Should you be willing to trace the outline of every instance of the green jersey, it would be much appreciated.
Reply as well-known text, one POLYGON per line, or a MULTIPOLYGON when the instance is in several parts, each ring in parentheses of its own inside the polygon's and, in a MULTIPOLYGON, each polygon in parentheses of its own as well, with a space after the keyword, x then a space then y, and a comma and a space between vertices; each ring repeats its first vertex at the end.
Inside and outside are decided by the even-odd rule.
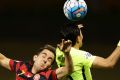
MULTIPOLYGON (((73 80, 92 80, 92 78, 90 70, 92 64, 95 58, 96 57, 92 55, 88 52, 76 49, 72 47, 70 52, 73 62, 74 70, 72 74, 70 75, 73 80)), ((57 48, 56 51, 56 60, 58 67, 63 66, 64 66, 64 59, 65 61, 64 57, 64 53, 63 52, 58 49, 60 48, 57 48)))

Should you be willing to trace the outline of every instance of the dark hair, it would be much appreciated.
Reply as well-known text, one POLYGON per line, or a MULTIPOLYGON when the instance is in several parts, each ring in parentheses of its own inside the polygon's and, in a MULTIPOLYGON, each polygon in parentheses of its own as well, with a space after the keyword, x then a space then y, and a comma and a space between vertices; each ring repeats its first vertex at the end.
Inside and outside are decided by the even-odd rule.
MULTIPOLYGON (((55 47, 52 46, 48 44, 46 44, 46 45, 42 47, 39 49, 38 48, 37 54, 39 55, 42 50, 46 49, 52 52, 56 58, 56 51, 55 47)), ((55 57, 54 59, 52 65, 55 61, 55 57)))
POLYGON ((60 33, 61 40, 62 39, 68 40, 68 39, 72 41, 72 46, 74 46, 76 42, 77 36, 80 35, 80 30, 77 25, 73 24, 66 24, 68 25, 64 25, 61 30, 60 33))

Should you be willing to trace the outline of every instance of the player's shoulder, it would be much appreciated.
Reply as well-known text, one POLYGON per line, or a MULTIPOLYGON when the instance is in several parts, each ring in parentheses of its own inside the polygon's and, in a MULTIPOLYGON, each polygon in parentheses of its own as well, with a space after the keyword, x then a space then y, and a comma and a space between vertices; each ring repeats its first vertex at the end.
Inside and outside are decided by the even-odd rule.
POLYGON ((33 62, 31 61, 27 61, 17 60, 13 60, 14 64, 21 66, 24 65, 29 66, 33 64, 33 62))
POLYGON ((80 50, 79 48, 79 50, 72 47, 71 50, 72 54, 73 52, 76 53, 84 54, 88 53, 88 52, 84 50, 80 50))

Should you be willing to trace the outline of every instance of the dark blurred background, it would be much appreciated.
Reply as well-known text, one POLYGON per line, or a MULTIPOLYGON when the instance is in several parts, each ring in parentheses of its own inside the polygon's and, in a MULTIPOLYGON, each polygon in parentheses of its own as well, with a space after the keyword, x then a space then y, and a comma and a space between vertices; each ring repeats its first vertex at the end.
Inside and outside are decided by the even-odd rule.
MULTIPOLYGON (((64 16, 63 11, 63 5, 65 0, 4 0, 0 1, 0 52, 1 52, 8 57, 13 59, 22 60, 30 60, 37 49, 47 43, 47 44, 51 44, 55 46, 59 39, 58 35, 62 25, 66 23, 71 22, 64 16)), ((84 39, 84 44, 82 48, 83 49, 87 51, 88 51, 94 55, 105 57, 109 56, 116 46, 118 41, 120 38, 120 1, 118 0, 86 0, 86 1, 88 8, 88 12, 85 18, 78 22, 79 23, 83 23, 85 27, 84 27, 83 31, 84 39)), ((120 80, 120 60, 115 67, 114 69, 110 70, 111 69, 106 70, 98 69, 92 69, 93 79, 96 80, 120 80)), ((15 73, 11 73, 11 72, 5 69, 0 66, 0 80, 15 80, 15 73)))

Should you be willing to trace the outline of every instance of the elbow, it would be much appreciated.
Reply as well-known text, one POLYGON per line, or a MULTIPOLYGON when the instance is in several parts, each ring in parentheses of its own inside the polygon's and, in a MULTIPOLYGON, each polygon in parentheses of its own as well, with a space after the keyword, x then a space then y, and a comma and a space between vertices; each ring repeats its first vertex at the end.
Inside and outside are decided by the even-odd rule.
POLYGON ((108 69, 112 69, 116 66, 114 64, 110 64, 109 66, 108 64, 108 69))
POLYGON ((108 69, 112 69, 116 66, 113 64, 107 64, 105 67, 108 69))
POLYGON ((109 69, 113 69, 115 66, 116 62, 108 59, 108 57, 104 63, 105 67, 109 69))

